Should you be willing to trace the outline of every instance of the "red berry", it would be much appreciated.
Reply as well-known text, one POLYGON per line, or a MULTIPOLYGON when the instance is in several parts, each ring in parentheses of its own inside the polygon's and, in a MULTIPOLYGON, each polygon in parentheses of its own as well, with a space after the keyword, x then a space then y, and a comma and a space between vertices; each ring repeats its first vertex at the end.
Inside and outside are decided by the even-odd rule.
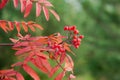
POLYGON ((74 34, 78 34, 80 32, 78 30, 74 30, 74 34))
POLYGON ((64 30, 68 30, 69 28, 70 27, 66 26, 65 25, 64 30))
POLYGON ((72 30, 71 29, 71 27, 68 27, 68 31, 72 30))
POLYGON ((75 35, 72 37, 75 39, 77 39, 77 36, 75 35))
POLYGON ((65 49, 63 48, 58 49, 61 51, 59 52, 65 52, 65 49))
POLYGON ((59 48, 60 48, 63 46, 61 45, 56 46, 59 48))
POLYGON ((76 26, 72 26, 71 29, 72 30, 74 31, 76 28, 76 26))
POLYGON ((73 39, 73 42, 76 42, 77 40, 78 39, 73 39))
POLYGON ((48 46, 52 45, 51 44, 51 42, 48 42, 48 46))
POLYGON ((77 41, 80 42, 81 40, 82 39, 78 38, 77 41))
POLYGON ((80 35, 79 38, 82 39, 84 38, 84 35, 80 35))
POLYGON ((79 48, 78 44, 76 47, 75 45, 75 48, 79 48))

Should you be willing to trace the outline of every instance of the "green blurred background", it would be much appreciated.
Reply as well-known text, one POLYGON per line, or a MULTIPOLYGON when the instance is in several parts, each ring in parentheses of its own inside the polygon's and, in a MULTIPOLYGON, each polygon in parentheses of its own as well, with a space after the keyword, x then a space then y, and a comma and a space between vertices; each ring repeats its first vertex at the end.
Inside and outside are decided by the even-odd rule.
MULTIPOLYGON (((76 80, 120 80, 120 0, 48 0, 54 5, 54 9, 57 11, 61 18, 60 22, 57 21, 51 13, 50 16, 50 20, 46 21, 42 12, 41 16, 40 16, 36 18, 35 15, 35 5, 31 13, 28 17, 28 18, 23 19, 23 15, 20 11, 20 5, 16 10, 13 6, 13 2, 9 2, 5 8, 1 10, 0 11, 0 20, 4 20, 2 19, 13 21, 26 21, 31 20, 35 21, 40 24, 44 27, 44 31, 42 31, 36 30, 38 31, 34 33, 30 31, 28 32, 32 34, 33 35, 49 35, 56 32, 60 32, 64 35, 63 28, 66 25, 76 25, 80 32, 80 33, 84 35, 85 37, 82 41, 80 48, 76 50, 74 48, 73 50, 76 54, 78 56, 72 56, 72 57, 75 62, 75 66, 74 71, 76 76, 77 76, 76 80)), ((10 67, 8 66, 17 60, 15 59, 14 58, 14 52, 16 51, 11 50, 11 47, 7 46, 0 46, 0 69, 5 69, 10 67)), ((7 34, 0 29, 0 43, 10 42, 9 38, 15 36, 17 32, 14 30, 13 32, 9 32, 9 34, 7 34)), ((41 80, 54 80, 49 78, 45 75, 45 74, 38 72, 40 74, 41 80)), ((29 76, 24 73, 23 73, 26 79, 27 80, 32 80, 29 76)), ((21 32, 24 34, 24 31, 21 32)))

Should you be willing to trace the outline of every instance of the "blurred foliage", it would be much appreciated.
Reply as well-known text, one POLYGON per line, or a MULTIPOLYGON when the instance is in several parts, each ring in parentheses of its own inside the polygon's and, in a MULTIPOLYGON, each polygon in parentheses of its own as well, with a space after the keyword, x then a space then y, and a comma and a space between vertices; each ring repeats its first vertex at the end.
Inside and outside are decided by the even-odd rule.
MULTIPOLYGON (((120 30, 120 0, 56 0, 50 0, 53 4, 55 8, 53 8, 57 11, 61 18, 61 22, 56 21, 56 20, 53 15, 50 15, 50 20, 46 21, 44 17, 42 12, 41 16, 36 18, 35 15, 35 11, 34 7, 30 15, 25 19, 24 20, 23 15, 20 11, 20 8, 15 9, 12 2, 7 5, 4 9, 0 11, 0 19, 4 19, 14 21, 14 20, 19 21, 25 20, 26 21, 31 20, 35 21, 40 24, 44 27, 44 31, 38 31, 35 33, 30 32, 32 31, 28 32, 34 35, 47 35, 51 34, 55 32, 62 32, 60 33, 65 34, 63 31, 63 27, 66 25, 76 25, 79 30, 80 30, 81 34, 84 34, 85 38, 84 38, 80 47, 79 50, 77 50, 73 49, 77 56, 72 56, 75 62, 75 67, 74 71, 77 78, 76 80, 120 80, 120 30)), ((10 50, 10 47, 4 47, 0 46, 0 50, 3 52, 0 52, 0 68, 2 69, 14 62, 16 60, 11 61, 13 53, 14 54, 12 50, 10 50)), ((13 36, 14 34, 15 36, 16 31, 12 32, 9 32, 9 34, 4 33, 0 28, 0 42, 9 42, 8 38, 13 36)), ((50 79, 42 73, 37 72, 41 75, 41 80, 46 80, 50 79)), ((30 79, 28 75, 24 74, 26 78, 30 79)))

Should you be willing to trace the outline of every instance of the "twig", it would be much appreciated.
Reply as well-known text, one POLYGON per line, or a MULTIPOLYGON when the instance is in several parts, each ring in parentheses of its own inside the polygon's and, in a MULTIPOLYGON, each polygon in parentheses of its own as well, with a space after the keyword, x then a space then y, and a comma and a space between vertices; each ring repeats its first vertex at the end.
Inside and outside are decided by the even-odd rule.
POLYGON ((11 43, 0 43, 0 46, 13 46, 15 44, 11 43))
POLYGON ((65 70, 55 58, 56 63, 60 66, 63 71, 65 71, 65 70))

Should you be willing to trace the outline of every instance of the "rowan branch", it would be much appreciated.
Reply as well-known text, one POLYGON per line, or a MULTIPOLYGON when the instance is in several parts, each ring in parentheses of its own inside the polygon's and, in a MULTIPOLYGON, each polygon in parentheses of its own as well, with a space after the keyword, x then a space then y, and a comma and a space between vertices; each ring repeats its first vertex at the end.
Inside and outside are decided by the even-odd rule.
POLYGON ((13 43, 0 43, 0 46, 13 46, 15 44, 13 43))

